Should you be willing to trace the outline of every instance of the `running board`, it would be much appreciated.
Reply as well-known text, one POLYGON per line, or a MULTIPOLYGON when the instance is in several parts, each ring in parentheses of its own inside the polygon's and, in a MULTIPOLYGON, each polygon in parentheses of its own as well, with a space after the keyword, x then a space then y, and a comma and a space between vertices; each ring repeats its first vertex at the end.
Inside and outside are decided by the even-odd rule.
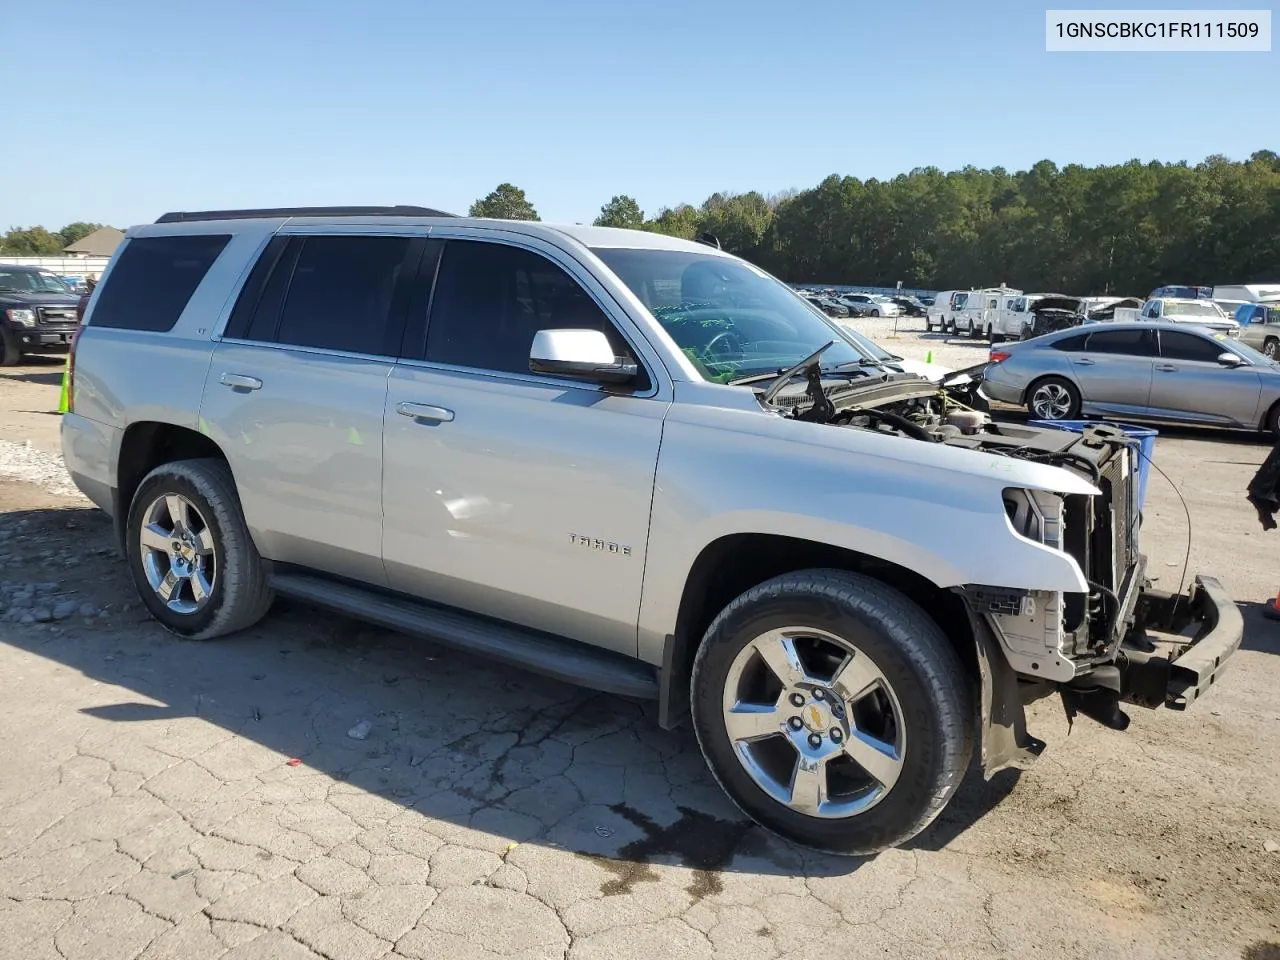
POLYGON ((500 662, 524 668, 561 681, 609 693, 643 699, 658 698, 658 672, 653 666, 618 653, 548 634, 526 629, 452 609, 446 609, 315 576, 282 573, 271 576, 268 584, 278 593, 310 605, 321 607, 407 634, 423 637, 500 662))

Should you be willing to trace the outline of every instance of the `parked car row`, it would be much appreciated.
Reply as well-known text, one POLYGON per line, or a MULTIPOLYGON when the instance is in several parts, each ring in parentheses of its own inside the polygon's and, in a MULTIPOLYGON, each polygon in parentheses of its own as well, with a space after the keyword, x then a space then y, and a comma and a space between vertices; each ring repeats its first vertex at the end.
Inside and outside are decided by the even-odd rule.
POLYGON ((1086 416, 1108 416, 1126 420, 1153 420, 1269 431, 1280 437, 1280 365, 1247 344, 1220 331, 1181 322, 1148 319, 1063 329, 1019 343, 992 347, 981 391, 992 400, 1025 406, 1034 417, 1045 420, 1071 420, 1086 416))
POLYGON ((834 291, 817 292, 803 289, 796 292, 832 317, 868 316, 877 317, 924 316, 927 308, 920 299, 908 295, 892 296, 870 293, 838 293, 834 291))
MULTIPOLYGON (((1143 299, 1112 296, 1079 296, 1056 293, 1029 293, 1005 287, 940 292, 925 318, 925 332, 940 331, 949 335, 989 340, 993 344, 1012 339, 1025 340, 1059 330, 1094 322, 1165 321, 1194 324, 1234 336, 1238 336, 1240 321, 1214 300, 1204 298, 1163 296, 1143 299)), ((1251 311, 1257 304, 1244 304, 1239 310, 1251 311)))

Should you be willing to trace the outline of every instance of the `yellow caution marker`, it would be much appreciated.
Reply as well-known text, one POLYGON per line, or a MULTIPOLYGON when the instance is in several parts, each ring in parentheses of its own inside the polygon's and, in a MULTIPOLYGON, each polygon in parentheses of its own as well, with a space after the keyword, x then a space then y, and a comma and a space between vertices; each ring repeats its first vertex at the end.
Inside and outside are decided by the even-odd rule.
POLYGON ((70 355, 64 367, 64 372, 62 377, 58 410, 58 414, 66 414, 69 410, 70 367, 70 355))

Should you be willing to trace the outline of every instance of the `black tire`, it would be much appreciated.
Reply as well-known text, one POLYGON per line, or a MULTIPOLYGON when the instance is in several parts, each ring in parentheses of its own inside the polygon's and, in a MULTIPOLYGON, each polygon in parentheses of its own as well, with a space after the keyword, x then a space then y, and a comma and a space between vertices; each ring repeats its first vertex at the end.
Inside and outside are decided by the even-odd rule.
POLYGON ((21 361, 22 357, 18 335, 13 331, 6 329, 0 331, 0 366, 9 367, 18 365, 21 361))
POLYGON ((930 334, 933 330, 933 327, 930 321, 926 317, 925 324, 925 332, 930 334))
POLYGON ((1269 337, 1264 342, 1263 347, 1261 352, 1270 359, 1274 360, 1277 359, 1277 354, 1280 349, 1280 341, 1273 337, 1269 337))
POLYGON ((1270 408, 1265 417, 1262 426, 1262 431, 1269 434, 1278 441, 1280 441, 1280 402, 1277 402, 1270 408))
POLYGON ((842 855, 869 855, 907 841, 928 826, 944 808, 964 777, 974 747, 974 691, 954 650, 935 622, 905 596, 875 579, 839 570, 805 570, 777 577, 746 591, 721 612, 708 629, 697 652, 692 679, 692 715, 699 746, 719 784, 745 813, 766 828, 795 843, 842 855), (848 639, 877 666, 899 699, 906 743, 899 777, 878 802, 862 812, 836 819, 807 815, 770 796, 746 770, 733 747, 724 720, 723 697, 732 664, 744 647, 767 631, 790 625, 808 626, 848 639))
POLYGON ((989 325, 985 327, 985 335, 984 339, 991 343, 995 343, 992 327, 989 325))
POLYGON ((132 499, 126 529, 126 548, 129 566, 139 597, 155 619, 176 636, 196 640, 210 639, 248 628, 265 616, 275 597, 267 584, 265 565, 249 534, 229 467, 220 459, 194 459, 170 462, 156 467, 143 479, 132 499), (181 613, 170 609, 151 587, 144 567, 141 537, 144 516, 156 499, 173 493, 188 500, 212 535, 216 568, 207 602, 195 612, 181 613))
POLYGON ((968 320, 967 335, 968 339, 973 340, 979 338, 976 329, 972 320, 968 320))
POLYGON ((1074 420, 1079 418, 1081 409, 1081 396, 1077 387, 1069 380, 1056 376, 1047 376, 1034 381, 1026 390, 1026 406, 1031 416, 1038 419, 1055 420, 1074 420), (1066 408, 1060 415, 1052 416, 1037 411, 1035 405, 1037 401, 1037 392, 1043 387, 1056 387, 1064 391, 1068 401, 1066 408))

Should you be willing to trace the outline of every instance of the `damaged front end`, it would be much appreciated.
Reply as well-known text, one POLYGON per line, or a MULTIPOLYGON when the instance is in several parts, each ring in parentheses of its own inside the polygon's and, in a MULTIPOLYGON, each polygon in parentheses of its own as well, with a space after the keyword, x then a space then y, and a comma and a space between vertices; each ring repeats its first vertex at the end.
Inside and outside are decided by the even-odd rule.
MULTIPOLYGON (((952 588, 964 600, 977 650, 982 686, 983 765, 988 775, 1036 756, 1044 745, 1026 732, 1023 705, 1054 692, 1060 693, 1069 718, 1082 714, 1120 731, 1130 723, 1120 704, 1184 709, 1213 684, 1242 640, 1242 617, 1215 579, 1200 575, 1187 595, 1172 595, 1153 590, 1140 548, 1139 445, 1119 428, 1106 424, 1091 425, 1079 433, 998 422, 962 399, 954 384, 935 385, 911 376, 828 378, 816 363, 805 369, 805 389, 771 390, 769 398, 784 416, 894 435, 1062 468, 1086 482, 1062 485, 1077 492, 1060 493, 1011 486, 1004 491, 1005 518, 1015 537, 1067 555, 1079 572, 1079 589, 1059 592, 974 583, 952 588), (1148 630, 1169 634, 1161 654, 1147 636, 1148 630)), ((976 395, 976 371, 962 371, 963 396, 976 395)))

